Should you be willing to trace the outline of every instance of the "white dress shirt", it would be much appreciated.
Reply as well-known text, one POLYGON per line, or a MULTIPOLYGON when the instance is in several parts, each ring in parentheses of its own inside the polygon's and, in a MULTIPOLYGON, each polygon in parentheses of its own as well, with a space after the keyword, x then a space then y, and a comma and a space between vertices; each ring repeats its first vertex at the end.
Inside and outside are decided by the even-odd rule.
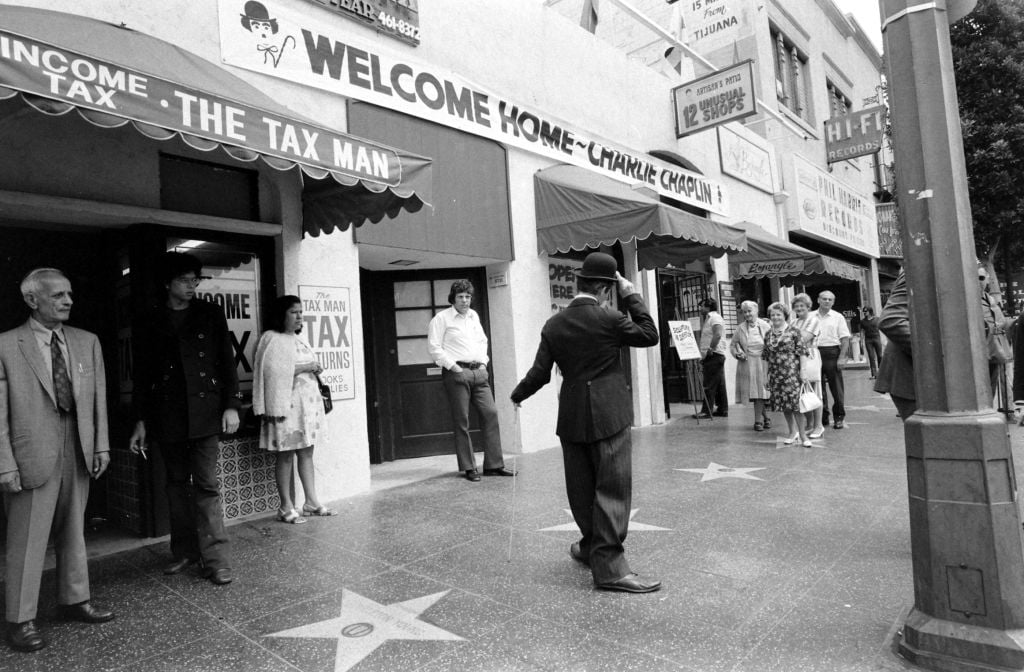
POLYGON ((50 342, 53 337, 58 337, 58 344, 64 359, 70 381, 74 379, 74 374, 71 367, 65 335, 61 325, 52 331, 34 319, 30 317, 29 324, 49 373, 52 379, 53 372, 52 355, 50 342))
POLYGON ((849 339, 851 335, 844 316, 834 310, 830 310, 824 317, 818 310, 816 313, 820 327, 817 343, 817 347, 826 347, 841 346, 843 337, 849 339))
POLYGON ((478 314, 472 309, 468 309, 465 315, 461 315, 453 306, 433 316, 428 329, 428 352, 435 363, 445 369, 452 369, 458 361, 488 364, 488 339, 482 328, 478 314))

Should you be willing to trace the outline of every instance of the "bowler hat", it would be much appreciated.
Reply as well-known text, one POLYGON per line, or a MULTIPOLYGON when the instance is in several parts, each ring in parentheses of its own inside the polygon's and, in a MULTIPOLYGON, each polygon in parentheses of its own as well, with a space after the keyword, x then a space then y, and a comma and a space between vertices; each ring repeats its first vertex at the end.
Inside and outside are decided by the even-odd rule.
POLYGON ((600 252, 595 252, 589 254, 585 259, 582 268, 576 275, 582 278, 599 280, 616 281, 617 264, 616 260, 610 255, 600 252))

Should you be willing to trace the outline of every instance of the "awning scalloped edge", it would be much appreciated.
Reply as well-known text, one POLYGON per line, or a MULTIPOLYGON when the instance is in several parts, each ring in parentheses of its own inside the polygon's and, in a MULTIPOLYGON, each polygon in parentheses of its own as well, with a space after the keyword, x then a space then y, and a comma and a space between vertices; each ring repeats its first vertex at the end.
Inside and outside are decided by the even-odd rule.
MULTIPOLYGON (((556 247, 555 251, 559 253, 566 253, 570 251, 583 251, 587 249, 596 249, 602 246, 611 246, 617 242, 630 243, 647 239, 654 235, 669 236, 669 234, 657 233, 652 231, 643 236, 634 235, 627 238, 618 236, 582 244, 578 246, 571 245, 564 248, 556 247)), ((721 247, 722 243, 708 239, 703 239, 695 237, 677 236, 670 236, 675 238, 713 247, 718 247, 721 252, 710 255, 717 258, 727 253, 731 250, 742 252, 745 248, 725 243, 725 247, 721 247)))

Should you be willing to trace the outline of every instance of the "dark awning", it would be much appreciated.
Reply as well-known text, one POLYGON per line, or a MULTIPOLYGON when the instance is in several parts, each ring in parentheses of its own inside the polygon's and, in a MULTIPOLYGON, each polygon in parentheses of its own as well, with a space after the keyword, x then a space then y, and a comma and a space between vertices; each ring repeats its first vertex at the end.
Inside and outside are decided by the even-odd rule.
POLYGON ((746 231, 748 246, 745 252, 729 253, 729 271, 731 279, 762 278, 779 278, 804 275, 826 275, 841 279, 858 281, 862 279, 862 269, 856 265, 808 250, 783 239, 773 237, 755 224, 750 222, 739 222, 736 226, 746 231))
POLYGON ((414 212, 430 202, 431 172, 429 159, 320 126, 297 115, 230 72, 172 44, 138 32, 93 19, 47 10, 3 5, 0 16, 0 100, 20 95, 27 104, 48 115, 62 115, 74 110, 93 125, 110 128, 132 123, 141 134, 160 141, 178 136, 190 146, 206 152, 220 147, 234 159, 249 162, 259 158, 276 170, 289 170, 297 166, 313 180, 326 180, 354 204, 345 221, 329 223, 344 228, 365 218, 376 221, 403 208, 414 212))
POLYGON ((729 227, 675 208, 637 191, 625 184, 579 167, 570 165, 559 165, 537 171, 534 176, 538 242, 538 251, 546 253, 577 251, 621 242, 640 241, 638 256, 642 268, 654 268, 659 264, 645 265, 649 259, 643 254, 655 248, 657 243, 671 241, 677 253, 669 263, 680 265, 701 257, 720 256, 729 251, 746 250, 746 236, 742 230, 729 227))

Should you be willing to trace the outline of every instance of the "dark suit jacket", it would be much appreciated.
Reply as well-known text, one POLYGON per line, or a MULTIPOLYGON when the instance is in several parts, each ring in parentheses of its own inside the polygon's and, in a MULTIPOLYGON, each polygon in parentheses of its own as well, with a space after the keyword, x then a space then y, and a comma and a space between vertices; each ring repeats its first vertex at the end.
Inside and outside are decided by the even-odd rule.
POLYGON ((904 271, 901 269, 890 295, 879 317, 879 327, 889 340, 887 344, 878 370, 875 391, 886 393, 906 399, 915 400, 916 396, 911 344, 908 295, 904 271))
POLYGON ((180 332, 176 334, 170 322, 167 308, 157 309, 141 327, 136 345, 134 402, 136 417, 147 422, 147 433, 157 440, 165 442, 180 441, 220 434, 223 410, 241 407, 234 353, 223 309, 215 304, 193 298, 180 332))
POLYGON ((646 347, 658 344, 658 331, 640 294, 632 294, 621 301, 632 319, 613 309, 600 307, 592 297, 578 297, 563 311, 551 317, 542 329, 541 340, 533 366, 511 394, 513 402, 519 403, 529 397, 550 380, 552 364, 557 364, 563 376, 556 433, 564 440, 575 442, 590 442, 612 436, 630 425, 633 420, 631 389, 620 364, 620 350, 622 346, 646 347))
MULTIPOLYGON (((27 490, 42 486, 53 473, 58 455, 61 450, 59 414, 52 379, 31 327, 27 323, 0 335, 0 473, 18 470, 22 487, 27 490)), ((103 357, 98 338, 92 333, 64 325, 64 330, 69 357, 68 366, 71 376, 80 446, 87 470, 92 470, 94 453, 109 452, 106 381, 103 357)))

